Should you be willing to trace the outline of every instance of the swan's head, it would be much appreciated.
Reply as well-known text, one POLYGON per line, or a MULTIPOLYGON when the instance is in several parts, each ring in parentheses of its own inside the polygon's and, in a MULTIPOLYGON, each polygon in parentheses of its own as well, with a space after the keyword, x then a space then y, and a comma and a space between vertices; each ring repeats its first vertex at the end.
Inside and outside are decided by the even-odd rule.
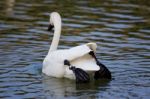
POLYGON ((57 12, 52 12, 50 15, 49 24, 48 31, 52 30, 54 26, 55 29, 56 28, 60 28, 61 26, 61 17, 59 13, 57 12))

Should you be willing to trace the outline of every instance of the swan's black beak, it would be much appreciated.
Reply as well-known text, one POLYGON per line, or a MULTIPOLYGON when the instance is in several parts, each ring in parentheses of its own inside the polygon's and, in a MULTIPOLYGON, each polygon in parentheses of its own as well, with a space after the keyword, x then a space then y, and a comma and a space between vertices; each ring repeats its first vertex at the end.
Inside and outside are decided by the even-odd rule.
POLYGON ((48 27, 48 31, 51 31, 52 30, 54 26, 50 24, 48 27))

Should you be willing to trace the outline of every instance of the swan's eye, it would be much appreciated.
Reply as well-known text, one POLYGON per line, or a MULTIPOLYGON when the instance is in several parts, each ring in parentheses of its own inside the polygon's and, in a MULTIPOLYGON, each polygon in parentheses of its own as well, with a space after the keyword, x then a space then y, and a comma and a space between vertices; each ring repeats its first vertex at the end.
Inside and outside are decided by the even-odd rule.
POLYGON ((48 31, 51 31, 52 30, 54 26, 50 24, 48 27, 48 31))

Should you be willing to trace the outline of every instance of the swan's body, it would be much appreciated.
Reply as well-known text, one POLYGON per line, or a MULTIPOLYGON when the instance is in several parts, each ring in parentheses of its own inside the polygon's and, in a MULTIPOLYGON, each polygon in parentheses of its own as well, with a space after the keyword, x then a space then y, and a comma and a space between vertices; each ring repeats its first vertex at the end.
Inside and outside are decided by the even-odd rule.
POLYGON ((95 53, 97 47, 96 43, 89 43, 82 45, 74 47, 69 49, 57 50, 57 47, 58 45, 61 32, 61 19, 60 15, 56 12, 53 12, 50 16, 50 24, 54 26, 54 36, 52 41, 51 46, 48 53, 43 62, 43 66, 42 71, 43 73, 49 76, 61 78, 66 77, 66 78, 75 79, 75 76, 72 70, 69 69, 69 66, 64 65, 64 60, 69 60, 71 64, 72 65, 78 68, 80 68, 89 73, 94 73, 94 72, 99 70, 100 68, 96 63, 95 59, 90 55, 89 54, 90 51, 94 51, 95 53))
POLYGON ((64 60, 66 59, 70 61, 72 65, 82 69, 89 72, 93 72, 99 70, 99 66, 96 65, 94 58, 92 58, 88 53, 92 50, 88 47, 91 45, 96 45, 93 43, 90 43, 83 45, 71 48, 72 49, 59 50, 53 51, 47 55, 45 59, 44 58, 43 67, 43 73, 44 73, 49 76, 57 77, 61 78, 64 77, 72 79, 75 79, 75 77, 72 71, 70 69, 69 71, 69 67, 64 65, 64 60))

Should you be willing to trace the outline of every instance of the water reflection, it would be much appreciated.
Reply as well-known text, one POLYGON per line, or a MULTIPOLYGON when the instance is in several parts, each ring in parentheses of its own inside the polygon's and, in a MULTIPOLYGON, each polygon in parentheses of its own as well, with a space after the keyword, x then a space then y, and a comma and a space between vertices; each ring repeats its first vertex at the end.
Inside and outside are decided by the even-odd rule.
MULTIPOLYGON (((99 93, 102 91, 106 91, 108 89, 103 88, 107 86, 108 87, 109 80, 106 80, 94 81, 87 84, 77 84, 73 81, 68 79, 59 79, 45 76, 44 74, 43 77, 43 85, 44 91, 48 96, 49 97, 56 98, 56 99, 60 98, 64 98, 76 96, 82 98, 79 96, 86 94, 93 97, 90 99, 94 99, 98 98, 98 96, 94 94, 99 93)), ((85 95, 84 97, 86 98, 87 96, 85 95)))
POLYGON ((13 99, 20 98, 35 98, 39 99, 44 98, 79 98, 97 99, 99 98, 106 99, 117 98, 125 99, 129 98, 144 99, 149 99, 150 88, 149 79, 150 70, 149 53, 150 49, 149 45, 150 21, 150 3, 146 0, 128 0, 124 1, 116 0, 85 0, 79 1, 71 0, 40 0, 36 1, 32 0, 1 0, 0 3, 0 51, 0 98, 9 98, 13 99), (67 48, 89 42, 96 42, 98 46, 96 55, 109 69, 112 73, 114 79, 110 81, 104 81, 92 82, 87 85, 76 85, 73 81, 66 79, 57 79, 43 76, 41 72, 42 64, 43 59, 47 53, 52 39, 53 33, 49 33, 47 30, 49 15, 51 11, 58 11, 63 18, 62 36, 61 36, 59 48, 67 48))

